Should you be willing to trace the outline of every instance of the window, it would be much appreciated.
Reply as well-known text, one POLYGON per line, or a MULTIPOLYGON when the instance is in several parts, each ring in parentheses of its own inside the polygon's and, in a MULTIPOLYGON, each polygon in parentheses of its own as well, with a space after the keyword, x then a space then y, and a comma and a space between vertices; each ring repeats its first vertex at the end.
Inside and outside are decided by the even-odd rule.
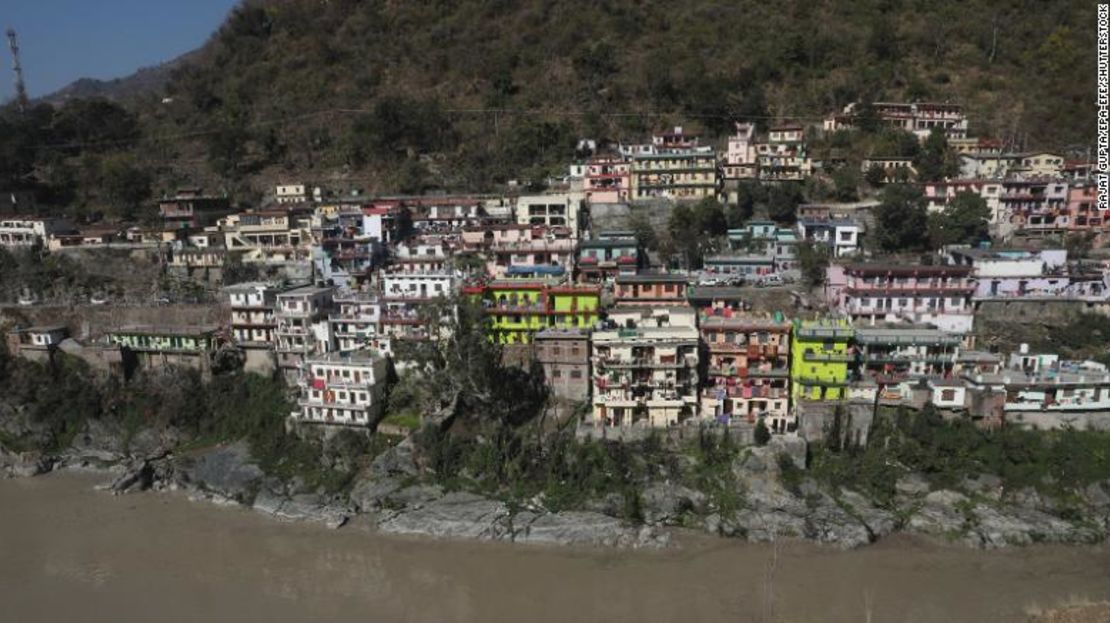
POLYGON ((572 369, 570 372, 570 378, 573 379, 581 379, 582 377, 582 371, 578 369, 572 369))
POLYGON ((941 397, 943 401, 950 402, 955 400, 956 393, 954 389, 944 389, 941 393, 941 397))
POLYGON ((554 379, 558 379, 562 377, 562 374, 560 369, 556 369, 552 371, 552 376, 554 379))

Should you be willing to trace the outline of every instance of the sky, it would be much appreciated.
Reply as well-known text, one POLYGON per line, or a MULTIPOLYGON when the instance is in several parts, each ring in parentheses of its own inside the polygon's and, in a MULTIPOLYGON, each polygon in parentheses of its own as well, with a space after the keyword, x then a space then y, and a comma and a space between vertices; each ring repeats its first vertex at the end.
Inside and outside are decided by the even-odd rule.
MULTIPOLYGON (((108 79, 126 76, 140 68, 161 63, 200 46, 218 27, 238 0, 0 0, 0 32, 12 26, 17 31, 25 83, 31 97, 46 95, 81 77, 108 79)), ((5 38, 0 54, 0 101, 6 101, 14 95, 14 75, 11 70, 11 59, 5 38)))

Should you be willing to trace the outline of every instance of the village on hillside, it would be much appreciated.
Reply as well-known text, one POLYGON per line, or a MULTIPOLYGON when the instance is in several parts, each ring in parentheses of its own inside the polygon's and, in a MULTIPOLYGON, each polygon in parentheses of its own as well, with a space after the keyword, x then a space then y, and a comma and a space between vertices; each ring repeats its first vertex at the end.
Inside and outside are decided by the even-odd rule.
MULTIPOLYGON (((237 211, 233 198, 186 187, 158 201, 159 223, 117 223, 78 227, 62 218, 38 218, 32 193, 6 192, 0 205, 0 248, 87 258, 102 250, 127 253, 155 267, 164 281, 195 283, 197 291, 219 300, 218 313, 202 322, 167 315, 156 323, 127 321, 130 303, 107 291, 65 304, 80 309, 119 308, 93 322, 49 321, 58 302, 31 287, 5 293, 9 315, 7 347, 14 355, 44 361, 63 351, 113 375, 178 365, 210 374, 230 356, 249 371, 281 375, 298 396, 290 422, 306 426, 363 427, 417 425, 385 413, 387 387, 410 368, 403 345, 444 338, 444 303, 478 304, 491 339, 502 344, 505 361, 542 367, 544 380, 582 437, 637 440, 652 431, 720 426, 749 441, 765 434, 821 439, 834 426, 863 441, 879 407, 934 408, 949 418, 968 418, 984 427, 1105 428, 1110 420, 1110 372, 1105 364, 1016 344, 1002 352, 983 343, 976 326, 985 318, 1016 322, 1049 314, 1105 314, 1110 307, 1110 262, 1097 252, 1110 241, 1110 224, 1098 207, 1091 163, 1050 151, 1010 153, 1000 142, 968 135, 969 121, 956 103, 878 102, 846 106, 818 126, 737 124, 726 145, 710 145, 678 126, 638 144, 585 145, 587 155, 541 193, 517 187, 501 195, 370 196, 294 180, 276 186, 263 207, 237 211), (942 181, 920 181, 914 157, 874 153, 857 172, 875 191, 851 201, 800 202, 769 216, 743 210, 752 183, 774 188, 825 178, 837 162, 815 156, 812 141, 874 122, 915 136, 922 146, 940 141, 955 157, 942 181), (899 192, 929 217, 925 222, 899 212, 899 192), (668 229, 670 248, 662 253, 651 228, 668 229)), ((155 308, 188 302, 157 292, 139 304, 155 308)))

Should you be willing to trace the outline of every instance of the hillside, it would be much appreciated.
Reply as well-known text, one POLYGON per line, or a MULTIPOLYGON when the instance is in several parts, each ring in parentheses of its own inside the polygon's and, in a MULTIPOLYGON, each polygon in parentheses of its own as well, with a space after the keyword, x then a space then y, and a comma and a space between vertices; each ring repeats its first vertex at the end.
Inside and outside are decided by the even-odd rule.
POLYGON ((57 107, 72 99, 102 98, 115 101, 122 101, 150 94, 156 94, 163 91, 174 70, 186 63, 197 53, 194 51, 157 65, 141 68, 128 76, 107 80, 91 78, 81 78, 51 93, 36 99, 36 102, 45 102, 57 107))
MULTIPOLYGON (((95 166, 111 163, 118 189, 54 191, 53 195, 91 210, 147 177, 153 195, 179 184, 197 184, 253 202, 276 180, 297 179, 381 192, 418 192, 430 189, 485 190, 509 179, 536 180, 564 168, 579 138, 641 139, 651 130, 677 123, 720 139, 739 118, 764 125, 788 118, 817 126, 825 115, 856 99, 926 99, 964 103, 976 134, 1001 138, 1011 147, 1075 148, 1077 154, 1094 138, 1095 4, 1085 2, 853 0, 759 2, 726 0, 553 2, 549 1, 246 0, 202 48, 174 68, 163 92, 139 93, 125 102, 138 131, 93 144, 95 166)), ((40 149, 34 169, 45 187, 106 178, 71 148, 64 152, 69 169, 40 149)), ((43 128, 32 128, 26 141, 67 144, 71 136, 42 136, 43 128)), ((103 136, 100 125, 81 111, 89 135, 103 136)), ((28 179, 26 165, 9 179, 28 179)))

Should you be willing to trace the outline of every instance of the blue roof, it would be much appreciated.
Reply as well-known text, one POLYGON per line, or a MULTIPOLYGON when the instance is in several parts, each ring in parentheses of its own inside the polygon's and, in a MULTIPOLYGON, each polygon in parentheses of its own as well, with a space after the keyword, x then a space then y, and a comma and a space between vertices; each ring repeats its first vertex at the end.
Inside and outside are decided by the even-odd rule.
POLYGON ((533 274, 554 275, 563 275, 566 271, 565 267, 561 266, 533 265, 511 265, 507 268, 506 275, 529 275, 533 274))

